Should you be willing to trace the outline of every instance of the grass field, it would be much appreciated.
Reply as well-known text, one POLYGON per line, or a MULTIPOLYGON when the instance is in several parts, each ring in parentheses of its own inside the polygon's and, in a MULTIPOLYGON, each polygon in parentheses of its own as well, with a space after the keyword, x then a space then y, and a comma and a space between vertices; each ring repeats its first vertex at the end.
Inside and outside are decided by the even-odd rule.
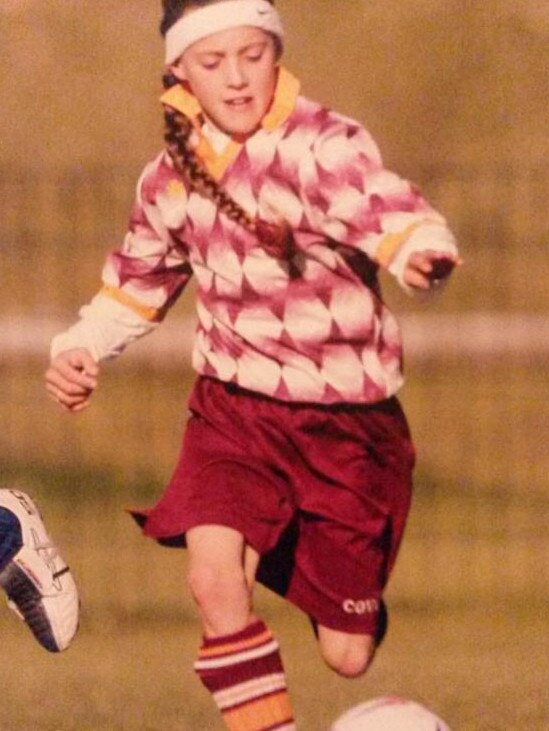
MULTIPOLYGON (((72 565, 79 587, 83 604, 81 630, 73 647, 60 656, 50 655, 37 646, 26 628, 5 608, 0 605, 0 684, 5 702, 0 706, 1 731, 219 731, 222 727, 207 695, 193 675, 192 665, 200 637, 192 603, 184 586, 185 551, 163 549, 144 539, 121 509, 125 499, 108 487, 103 497, 89 491, 87 500, 83 497, 98 475, 83 475, 70 502, 66 491, 72 478, 59 485, 60 493, 53 499, 46 499, 51 486, 45 474, 38 495, 49 527, 72 565)), ((547 598, 535 583, 544 581, 542 570, 524 577, 525 594, 505 595, 505 572, 501 573, 502 596, 495 591, 492 561, 484 565, 478 536, 471 536, 470 552, 464 557, 459 541, 447 542, 436 536, 430 549, 426 535, 429 500, 419 499, 389 593, 391 620, 389 635, 369 675, 353 682, 338 678, 322 665, 307 620, 296 610, 259 587, 256 607, 271 625, 281 643, 301 731, 325 731, 340 711, 377 695, 396 694, 414 698, 432 707, 457 731, 549 731, 549 634, 547 630, 547 598), (482 593, 481 575, 485 576, 488 592, 482 593), (472 565, 476 554, 480 565, 472 565)), ((502 564, 517 547, 501 543, 502 564)), ((146 489, 136 486, 134 493, 146 499, 146 489)), ((461 500, 461 509, 467 512, 469 504, 461 500)), ((446 505, 455 514, 458 506, 446 505)))
MULTIPOLYGON (((453 731, 549 731, 549 679, 547 496, 547 424, 540 407, 547 392, 547 369, 543 364, 499 362, 477 368, 449 361, 437 364, 415 363, 404 398, 420 453, 413 512, 390 592, 392 619, 390 635, 370 674, 360 681, 342 681, 322 666, 306 620, 291 608, 261 592, 258 605, 281 640, 301 731, 323 731, 344 708, 380 694, 399 694, 423 701, 447 719, 453 731)), ((59 658, 44 653, 7 609, 0 608, 0 684, 6 700, 0 708, 0 731, 222 731, 215 712, 191 670, 200 635, 191 603, 183 587, 185 552, 164 550, 142 539, 122 509, 129 503, 148 503, 161 488, 176 455, 188 382, 184 376, 160 369, 151 373, 121 363, 106 374, 91 411, 77 421, 56 412, 45 398, 37 364, 7 363, 3 371, 5 394, 0 464, 0 482, 19 485, 38 497, 50 527, 74 569, 83 599, 82 629, 75 646, 59 658)))
MULTIPOLYGON (((358 682, 339 679, 322 665, 306 620, 295 610, 261 591, 257 604, 281 641, 301 731, 325 731, 340 712, 356 703, 383 694, 399 694, 423 701, 447 720, 453 731, 549 731, 549 673, 547 513, 547 427, 539 408, 546 394, 547 369, 500 363, 478 372, 449 362, 438 367, 417 363, 404 395, 420 451, 416 498, 402 553, 389 593, 393 618, 388 639, 371 672, 358 682)), ((143 539, 122 510, 127 503, 148 503, 160 489, 175 456, 188 383, 161 370, 153 376, 119 364, 103 382, 92 410, 78 421, 56 413, 44 399, 39 372, 12 366, 4 371, 6 394, 0 473, 2 483, 18 484, 37 496, 49 525, 74 569, 83 599, 82 629, 74 646, 62 656, 50 656, 38 647, 18 620, 0 605, 0 684, 6 700, 0 708, 0 731, 222 731, 215 710, 191 671, 200 632, 183 583, 185 552, 162 549, 143 539), (147 399, 147 413, 135 399, 136 393, 147 399), (106 467, 93 466, 92 457, 106 467)))
MULTIPOLYGON (((339 679, 322 665, 306 621, 293 610, 262 596, 259 604, 281 642, 300 730, 323 731, 343 709, 377 695, 398 694, 424 701, 446 719, 454 731, 549 730, 549 704, 546 687, 549 670, 549 638, 544 614, 526 606, 487 606, 474 609, 410 607, 396 606, 392 614, 392 629, 368 677, 353 681, 339 679)), ((0 679, 4 701, 0 710, 0 727, 5 731, 215 731, 222 728, 208 696, 193 675, 191 667, 198 641, 198 627, 184 610, 179 618, 126 611, 122 605, 99 612, 83 611, 82 627, 76 642, 63 656, 51 656, 36 646, 24 627, 6 611, 0 615, 1 656, 0 679)))

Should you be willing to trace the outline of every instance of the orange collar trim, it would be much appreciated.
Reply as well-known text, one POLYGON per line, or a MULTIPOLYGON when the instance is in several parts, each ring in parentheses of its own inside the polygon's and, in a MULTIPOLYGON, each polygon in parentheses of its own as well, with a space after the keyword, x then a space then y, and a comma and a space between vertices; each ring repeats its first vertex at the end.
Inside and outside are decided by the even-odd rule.
POLYGON ((242 147, 242 144, 231 139, 221 154, 217 153, 206 138, 201 133, 199 139, 199 143, 196 149, 196 154, 203 163, 210 174, 216 181, 220 180, 227 169, 235 160, 242 147))
POLYGON ((182 113, 195 123, 201 112, 201 107, 196 97, 181 84, 178 84, 168 89, 160 98, 161 103, 171 107, 182 113))
MULTIPOLYGON (((161 97, 160 102, 171 107, 184 114, 192 121, 199 135, 199 144, 197 148, 197 153, 209 172, 218 181, 236 157, 243 144, 232 139, 221 154, 217 154, 202 133, 200 118, 202 110, 197 98, 181 84, 177 84, 166 91, 161 97)), ((262 120, 261 127, 270 133, 283 124, 289 117, 294 109, 300 89, 300 81, 283 67, 280 68, 272 105, 262 120)))
POLYGON ((279 74, 272 105, 264 117, 261 124, 264 129, 268 131, 273 131, 280 126, 289 118, 295 107, 300 90, 300 83, 298 79, 289 72, 286 68, 281 66, 279 69, 279 74))

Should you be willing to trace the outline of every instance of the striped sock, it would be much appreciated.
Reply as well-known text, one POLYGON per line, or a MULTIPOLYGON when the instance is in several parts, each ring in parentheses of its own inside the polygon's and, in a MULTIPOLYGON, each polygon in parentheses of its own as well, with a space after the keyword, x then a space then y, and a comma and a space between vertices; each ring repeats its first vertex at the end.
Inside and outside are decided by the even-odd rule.
POLYGON ((259 621, 240 632, 225 637, 205 638, 195 665, 195 670, 202 682, 212 695, 223 716, 224 721, 229 731, 295 731, 293 713, 287 690, 286 681, 277 641, 263 622, 259 621))

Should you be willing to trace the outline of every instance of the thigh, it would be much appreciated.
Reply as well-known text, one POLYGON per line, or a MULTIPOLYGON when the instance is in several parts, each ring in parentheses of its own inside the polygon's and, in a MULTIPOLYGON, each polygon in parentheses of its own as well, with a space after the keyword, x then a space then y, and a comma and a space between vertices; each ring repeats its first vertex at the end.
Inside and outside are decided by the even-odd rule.
POLYGON ((391 402, 375 408, 326 416, 323 432, 317 428, 314 448, 308 461, 313 468, 300 474, 300 493, 298 497, 299 519, 291 579, 287 596, 322 625, 333 630, 354 635, 377 635, 382 617, 382 596, 397 554, 410 504, 413 449, 405 421, 397 402, 391 402))
POLYGON ((206 635, 213 636, 230 634, 248 625, 253 618, 252 609, 252 592, 259 556, 251 547, 246 545, 244 536, 237 531, 222 525, 206 524, 189 529, 187 536, 187 544, 189 556, 188 569, 188 581, 200 614, 206 635))
POLYGON ((229 569, 235 567, 243 568, 244 562, 245 543, 243 535, 234 529, 222 525, 210 524, 195 526, 188 530, 186 538, 190 564, 206 564, 218 567, 222 569, 229 569))
POLYGON ((286 596, 314 619, 321 626, 350 635, 377 635, 382 615, 382 596, 387 580, 387 567, 392 544, 390 536, 391 530, 389 517, 375 510, 368 517, 362 507, 356 506, 355 513, 357 524, 308 515, 300 516, 299 535, 293 559, 293 569, 286 596))
POLYGON ((268 456, 268 440, 259 444, 254 416, 255 400, 227 392, 223 385, 206 381, 200 381, 191 401, 191 415, 188 422, 178 462, 166 490, 157 504, 145 517, 145 533, 164 542, 175 541, 183 542, 187 533, 197 527, 213 525, 225 526, 245 536, 245 542, 261 553, 268 551, 276 544, 293 511, 287 482, 273 468, 268 456))
POLYGON ((253 586, 259 561, 259 553, 245 542, 245 537, 239 532, 227 526, 211 524, 197 526, 187 531, 187 544, 190 567, 197 564, 213 566, 219 569, 228 571, 238 569, 243 571, 249 586, 253 586))

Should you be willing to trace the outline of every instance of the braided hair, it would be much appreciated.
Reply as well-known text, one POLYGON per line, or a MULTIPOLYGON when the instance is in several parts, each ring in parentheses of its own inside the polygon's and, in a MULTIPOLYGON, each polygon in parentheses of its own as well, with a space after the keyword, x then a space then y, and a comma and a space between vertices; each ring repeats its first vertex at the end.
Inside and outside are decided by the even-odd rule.
MULTIPOLYGON (((197 156, 191 140, 193 129, 192 121, 183 113, 167 106, 164 113, 165 119, 165 136, 166 148, 175 168, 188 182, 192 190, 213 201, 216 205, 228 218, 249 231, 257 235, 265 250, 272 255, 283 258, 291 256, 293 238, 287 226, 278 226, 252 216, 233 200, 201 163, 197 156)), ((164 36, 172 25, 179 19, 187 8, 209 5, 217 0, 163 0, 163 15, 160 25, 160 32, 164 36)), ((181 82, 174 76, 168 72, 163 78, 164 88, 168 89, 181 82)))

